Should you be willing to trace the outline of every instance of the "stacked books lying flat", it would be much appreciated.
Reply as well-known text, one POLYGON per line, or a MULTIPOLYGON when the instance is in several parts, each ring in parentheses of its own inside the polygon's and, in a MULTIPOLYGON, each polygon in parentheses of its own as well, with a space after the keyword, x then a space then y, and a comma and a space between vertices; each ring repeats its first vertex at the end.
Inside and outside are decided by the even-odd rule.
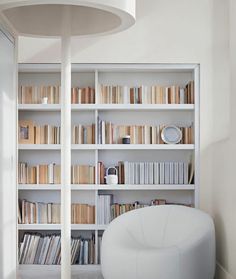
POLYGON ((31 202, 24 200, 19 200, 18 207, 18 223, 21 224, 60 224, 60 204, 52 203, 35 202, 31 202))
POLYGON ((34 121, 28 120, 20 120, 19 123, 19 143, 22 144, 60 144, 61 130, 62 129, 58 126, 46 125, 35 125, 34 121))
POLYGON ((71 93, 71 103, 74 104, 95 104, 95 89, 90 87, 82 88, 74 87, 76 88, 72 88, 71 93))
POLYGON ((93 125, 83 126, 84 125, 73 126, 72 131, 72 143, 75 144, 95 144, 95 124, 91 124, 93 125))
MULTIPOLYGON (((150 184, 154 185, 161 184, 189 184, 193 183, 194 177, 194 172, 193 165, 185 162, 129 162, 125 161, 125 162, 120 161, 116 167, 118 174, 118 184, 134 184, 143 185, 150 184)), ((105 177, 106 169, 103 163, 99 161, 98 166, 98 180, 100 184, 106 184, 105 177)))
POLYGON ((71 174, 72 184, 95 184, 95 168, 94 166, 86 165, 75 165, 71 167, 71 174))
POLYGON ((50 104, 59 104, 60 102, 60 94, 61 89, 60 86, 56 85, 52 86, 32 86, 28 85, 26 86, 21 86, 19 93, 18 100, 19 104, 41 104, 43 99, 43 98, 47 98, 47 103, 50 104))
POLYGON ((53 163, 47 165, 47 164, 38 165, 34 166, 31 166, 24 162, 20 162, 18 165, 18 183, 21 184, 60 184, 61 182, 61 166, 53 163))
MULTIPOLYGON (((155 206, 169 204, 175 204, 173 203, 168 203, 166 200, 162 199, 157 199, 153 200, 149 203, 142 203, 137 201, 133 203, 129 204, 123 204, 113 203, 113 196, 111 195, 99 195, 98 200, 98 223, 102 225, 106 225, 110 223, 113 219, 126 212, 130 211, 134 209, 143 208, 149 206, 155 206)), ((182 204, 180 205, 191 206, 190 204, 182 204)))
MULTIPOLYGON (((98 118, 98 144, 122 144, 122 138, 128 135, 130 136, 130 144, 162 144, 164 143, 161 138, 161 134, 162 130, 166 125, 153 126, 145 125, 116 125, 109 122, 103 121, 98 118)), ((187 126, 178 128, 182 131, 182 139, 179 144, 193 144, 193 126, 187 126)))
MULTIPOLYGON (((61 265, 61 235, 53 235, 45 236, 38 234, 32 234, 26 233, 23 238, 23 240, 20 244, 19 251, 19 264, 26 264, 49 265, 61 265)), ((81 265, 86 264, 95 264, 95 239, 94 234, 91 238, 87 239, 80 238, 76 238, 72 237, 71 242, 71 264, 77 264, 81 265)))
POLYGON ((71 209, 72 217, 71 215, 72 224, 95 224, 95 206, 86 204, 72 204, 71 209))
POLYGON ((107 85, 100 85, 100 103, 103 104, 194 104, 194 82, 190 81, 185 87, 183 87, 176 85, 166 87, 158 85, 148 86, 143 85, 135 87, 122 86, 116 85, 117 86, 107 85))

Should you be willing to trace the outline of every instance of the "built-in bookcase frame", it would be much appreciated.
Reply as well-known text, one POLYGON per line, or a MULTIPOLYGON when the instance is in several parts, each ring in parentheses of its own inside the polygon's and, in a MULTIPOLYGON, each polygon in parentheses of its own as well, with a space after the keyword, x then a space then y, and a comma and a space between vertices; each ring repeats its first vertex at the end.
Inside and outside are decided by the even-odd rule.
MULTIPOLYGON (((190 192, 193 198, 194 207, 199 207, 199 153, 200 136, 199 117, 199 76, 200 66, 197 64, 72 64, 72 73, 92 73, 94 76, 94 81, 96 100, 96 104, 77 104, 71 105, 70 114, 81 112, 88 112, 94 114, 94 119, 96 135, 95 136, 96 142, 92 145, 75 145, 71 144, 71 153, 88 151, 94 153, 95 175, 95 185, 71 185, 69 192, 81 192, 89 191, 93 193, 95 206, 97 209, 98 196, 100 192, 122 192, 121 198, 127 193, 131 191, 150 191, 155 192, 167 191, 170 197, 172 192, 190 192), (194 156, 195 172, 194 181, 194 185, 99 185, 97 178, 97 163, 99 160, 99 153, 102 152, 118 152, 121 154, 125 152, 153 152, 151 151, 160 152, 191 152, 194 156), (188 112, 193 115, 194 131, 194 144, 184 145, 181 144, 175 145, 103 145, 97 144, 97 118, 100 112, 128 113, 137 112, 156 112, 168 114, 168 112, 183 113, 188 112), (171 73, 175 74, 184 73, 189 73, 194 81, 195 91, 195 104, 175 104, 147 105, 143 104, 137 105, 117 104, 99 104, 99 73, 124 73, 129 72, 136 73, 152 72, 166 74, 171 73)), ((31 73, 35 75, 42 73, 56 73, 60 74, 60 64, 19 64, 19 75, 26 73, 31 73)), ((18 112, 22 114, 29 112, 32 113, 45 113, 49 112, 60 113, 62 108, 61 104, 50 105, 32 104, 18 104, 18 112)), ((97 210, 95 224, 81 225, 71 225, 71 231, 79 231, 94 232, 95 236, 96 250, 96 264, 98 260, 98 236, 107 226, 97 224, 97 210)), ((26 190, 28 196, 35 191, 43 191, 44 193, 56 191, 61 191, 61 185, 25 185, 19 184, 18 187, 19 196, 23 195, 26 190)), ((46 153, 48 151, 61 152, 61 145, 26 145, 18 145, 18 152, 29 152, 32 154, 42 151, 46 153)), ((43 231, 61 231, 61 225, 44 224, 26 225, 20 224, 17 228, 19 232, 28 231, 36 232, 43 231)), ((72 267, 72 269, 77 270, 81 269, 94 270, 94 268, 99 268, 99 264, 92 266, 80 266, 72 267)), ((65 124, 62 116, 61 121, 61 126, 71 134, 71 125, 65 124)), ((39 268, 47 270, 61 269, 58 267, 39 266, 32 269, 33 270, 39 268)), ((23 266, 18 267, 22 270, 30 270, 29 266, 23 266)), ((63 109, 69 109, 64 107, 63 109)))

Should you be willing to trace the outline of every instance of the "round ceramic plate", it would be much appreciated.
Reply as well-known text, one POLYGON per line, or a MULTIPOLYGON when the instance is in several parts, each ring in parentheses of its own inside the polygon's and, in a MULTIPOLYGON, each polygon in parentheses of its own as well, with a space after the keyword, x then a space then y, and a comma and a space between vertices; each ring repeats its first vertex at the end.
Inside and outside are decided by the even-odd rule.
POLYGON ((166 143, 169 144, 176 144, 180 142, 182 138, 182 133, 180 129, 177 126, 173 125, 168 125, 163 128, 161 135, 162 140, 166 143))

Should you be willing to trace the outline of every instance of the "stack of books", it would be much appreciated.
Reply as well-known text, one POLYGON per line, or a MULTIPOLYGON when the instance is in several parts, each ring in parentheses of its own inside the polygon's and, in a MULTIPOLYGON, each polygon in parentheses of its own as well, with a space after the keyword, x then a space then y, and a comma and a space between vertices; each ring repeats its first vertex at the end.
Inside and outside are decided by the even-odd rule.
MULTIPOLYGON (((148 185, 169 184, 178 184, 180 185, 185 184, 189 184, 193 183, 194 177, 194 172, 193 165, 185 162, 137 162, 119 161, 116 167, 118 175, 118 184, 148 185)), ((105 179, 104 179, 106 171, 105 165, 101 161, 98 164, 98 182, 101 184, 105 184, 105 179)))
POLYGON ((24 200, 19 200, 18 207, 18 222, 21 224, 59 224, 60 222, 60 204, 52 203, 35 202, 31 202, 24 200))
POLYGON ((75 144, 95 144, 95 124, 91 124, 93 125, 83 126, 84 125, 73 126, 72 128, 72 143, 75 144))
POLYGON ((47 98, 47 103, 50 104, 59 104, 60 102, 60 94, 61 89, 60 86, 56 85, 52 86, 46 86, 44 85, 40 86, 22 85, 19 91, 18 102, 20 104, 39 104, 43 103, 43 98, 47 98))
MULTIPOLYGON (((61 235, 52 235, 44 236, 40 234, 32 234, 26 233, 24 236, 19 248, 19 264, 27 264, 50 265, 61 265, 61 235)), ((95 238, 93 234, 92 237, 88 239, 84 239, 80 237, 76 238, 72 237, 71 242, 71 264, 77 264, 81 265, 86 264, 95 264, 95 238)))
MULTIPOLYGON (((147 125, 116 125, 111 123, 113 122, 108 122, 98 119, 98 144, 122 144, 122 138, 128 135, 130 136, 130 144, 162 144, 164 143, 161 138, 161 134, 162 130, 166 125, 153 126, 147 125)), ((181 130, 183 135, 180 144, 193 144, 193 126, 186 126, 184 127, 179 127, 181 130)))
POLYGON ((18 165, 18 183, 21 184, 60 184, 61 182, 61 166, 54 163, 41 165, 31 166, 24 162, 20 162, 18 165))
POLYGON ((95 206, 86 204, 72 204, 71 207, 71 211, 72 215, 71 220, 72 220, 72 224, 95 224, 95 206))
POLYGON ((161 85, 145 86, 145 85, 134 87, 123 86, 115 85, 117 86, 107 85, 100 85, 100 103, 103 104, 194 104, 194 82, 190 81, 185 87, 181 87, 177 85, 173 85, 168 87, 160 86, 161 85))
POLYGON ((75 165, 71 167, 71 179, 72 179, 71 183, 74 184, 95 184, 95 168, 94 166, 86 165, 75 165))
POLYGON ((95 90, 96 89, 88 87, 84 88, 73 87, 71 91, 71 103, 74 104, 95 104, 95 90))

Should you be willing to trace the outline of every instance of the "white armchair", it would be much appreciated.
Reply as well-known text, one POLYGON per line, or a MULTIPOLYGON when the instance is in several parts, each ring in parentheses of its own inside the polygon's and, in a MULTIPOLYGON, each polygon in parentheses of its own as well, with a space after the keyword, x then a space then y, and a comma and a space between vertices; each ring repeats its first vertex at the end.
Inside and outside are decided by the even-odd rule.
POLYGON ((215 233, 213 221, 210 216, 199 210, 182 206, 165 205, 163 206, 153 206, 132 211, 124 214, 115 219, 109 226, 103 235, 101 255, 102 272, 105 279, 213 279, 215 271, 215 233))

